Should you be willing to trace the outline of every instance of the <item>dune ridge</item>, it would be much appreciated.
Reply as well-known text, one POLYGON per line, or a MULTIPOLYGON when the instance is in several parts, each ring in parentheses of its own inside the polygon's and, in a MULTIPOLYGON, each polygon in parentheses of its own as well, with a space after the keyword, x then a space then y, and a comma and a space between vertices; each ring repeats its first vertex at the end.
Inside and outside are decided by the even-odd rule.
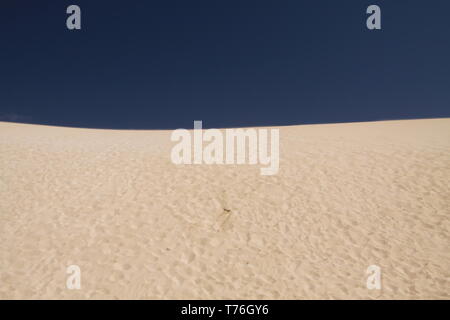
POLYGON ((170 131, 121 130, 99 130, 43 126, 0 122, 0 299, 450 299, 450 118, 280 127, 280 169, 276 176, 261 176, 257 165, 173 165, 170 160, 170 131), (380 266, 382 273, 382 289, 369 291, 366 286, 366 270, 371 264, 380 266), (66 268, 73 263, 81 268, 81 290, 66 289, 66 268))

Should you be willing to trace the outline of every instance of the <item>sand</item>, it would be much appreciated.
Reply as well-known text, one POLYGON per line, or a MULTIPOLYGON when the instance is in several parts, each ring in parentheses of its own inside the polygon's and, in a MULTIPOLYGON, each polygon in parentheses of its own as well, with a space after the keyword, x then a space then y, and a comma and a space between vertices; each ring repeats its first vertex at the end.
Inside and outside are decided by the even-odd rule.
POLYGON ((170 160, 170 131, 126 131, 65 128, 0 122, 0 299, 442 299, 450 299, 450 118, 280 127, 280 169, 277 175, 261 176, 258 165, 174 165, 170 160), (381 290, 369 290, 366 286, 366 270, 371 264, 381 267, 381 290), (66 287, 67 267, 74 264, 81 268, 81 290, 71 290, 66 287))

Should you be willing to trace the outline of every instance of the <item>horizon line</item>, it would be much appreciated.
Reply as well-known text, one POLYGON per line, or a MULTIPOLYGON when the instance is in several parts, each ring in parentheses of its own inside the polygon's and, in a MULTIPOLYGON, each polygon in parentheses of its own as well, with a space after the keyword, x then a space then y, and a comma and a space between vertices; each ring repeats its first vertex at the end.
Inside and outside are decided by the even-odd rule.
MULTIPOLYGON (((400 121, 429 120, 450 119, 450 117, 423 117, 421 118, 405 118, 383 119, 356 121, 332 122, 316 122, 304 123, 281 125, 267 125, 247 126, 225 127, 203 127, 202 130, 215 129, 224 130, 228 129, 232 129, 259 128, 289 127, 300 126, 322 125, 345 124, 353 124, 362 123, 377 122, 400 121)), ((170 131, 180 129, 194 130, 194 128, 181 128, 183 127, 175 128, 115 128, 91 127, 75 126, 55 125, 42 123, 26 122, 11 121, 5 120, 0 120, 0 123, 8 123, 22 125, 30 125, 46 127, 62 128, 75 129, 98 130, 121 131, 170 131)), ((197 121, 204 121, 202 120, 192 120, 192 122, 197 121)))

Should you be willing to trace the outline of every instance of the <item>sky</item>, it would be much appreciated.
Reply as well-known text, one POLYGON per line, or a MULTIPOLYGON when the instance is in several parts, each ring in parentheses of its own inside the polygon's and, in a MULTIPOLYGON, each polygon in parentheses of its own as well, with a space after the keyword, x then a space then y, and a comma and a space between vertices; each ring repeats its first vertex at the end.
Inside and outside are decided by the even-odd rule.
POLYGON ((271 0, 185 0, 181 1, 161 0, 108 1, 76 0, 1 0, 0 8, 0 120, 76 127, 126 129, 160 129, 193 128, 193 120, 203 120, 203 127, 267 126, 419 118, 450 117, 450 1, 446 0, 271 0), (76 3, 81 9, 81 30, 68 30, 66 26, 66 7, 76 3), (381 30, 368 30, 366 26, 366 8, 373 3, 381 8, 381 30))

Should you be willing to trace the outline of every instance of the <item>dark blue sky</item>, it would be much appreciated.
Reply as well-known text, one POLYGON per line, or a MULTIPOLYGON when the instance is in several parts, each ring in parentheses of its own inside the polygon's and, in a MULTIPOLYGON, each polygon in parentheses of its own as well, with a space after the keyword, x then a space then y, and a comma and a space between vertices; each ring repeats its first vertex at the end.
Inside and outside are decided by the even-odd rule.
POLYGON ((81 0, 2 0, 0 4, 0 119, 56 125, 107 128, 191 128, 194 120, 204 120, 204 127, 217 127, 339 122, 450 116, 450 0, 307 0, 260 0, 119 1, 81 0), (80 5, 82 12, 82 31, 69 31, 66 27, 66 7, 71 4, 80 5), (371 4, 380 5, 382 12, 382 30, 371 31, 366 28, 366 7, 371 4))

